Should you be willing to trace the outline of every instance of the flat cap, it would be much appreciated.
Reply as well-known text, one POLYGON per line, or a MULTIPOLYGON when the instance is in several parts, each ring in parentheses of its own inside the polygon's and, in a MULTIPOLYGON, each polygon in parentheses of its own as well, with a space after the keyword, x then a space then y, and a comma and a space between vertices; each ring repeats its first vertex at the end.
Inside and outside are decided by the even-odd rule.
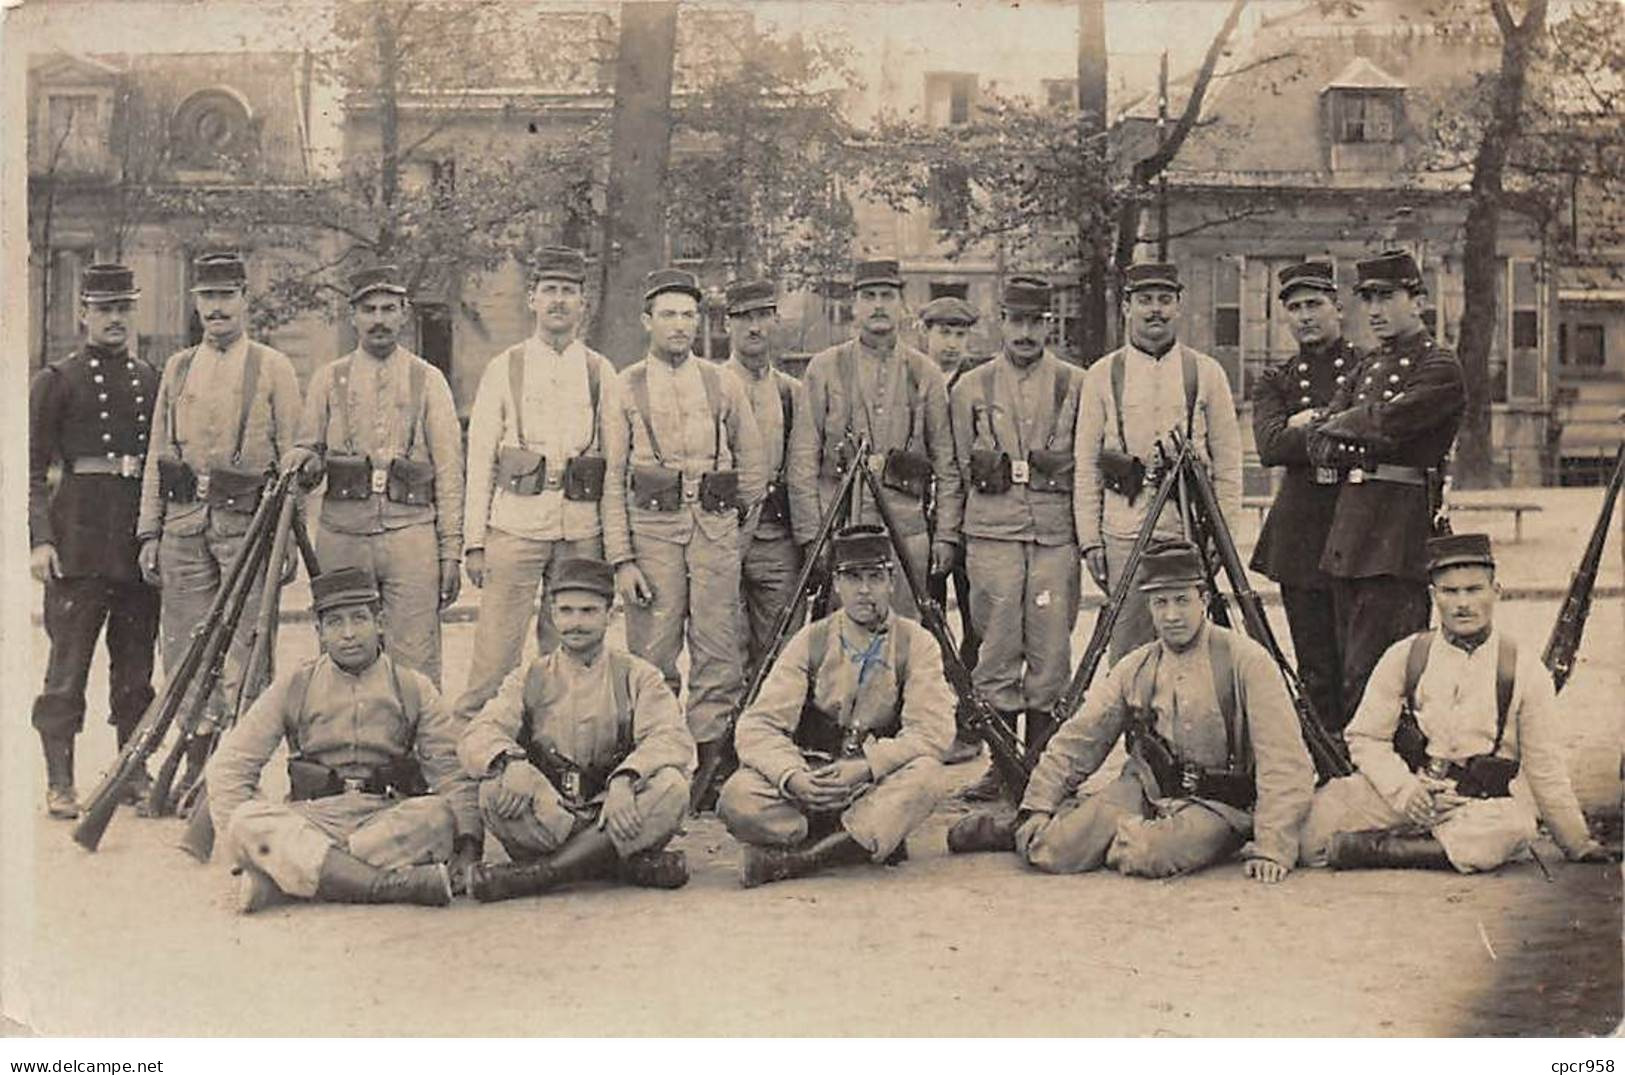
POLYGON ((854 264, 853 285, 854 290, 873 285, 887 285, 902 288, 904 283, 898 260, 894 258, 862 260, 854 264))
POLYGON ((247 280, 246 265, 241 255, 233 251, 206 253, 194 260, 194 282, 190 291, 223 290, 246 288, 247 280))
POLYGON ((646 275, 644 284, 645 288, 643 298, 646 303, 662 293, 675 292, 691 295, 697 302, 704 302, 704 293, 695 274, 686 270, 671 268, 663 268, 652 271, 646 275))
POLYGON ((1464 533, 1444 535, 1430 538, 1426 543, 1429 573, 1457 566, 1495 566, 1490 539, 1486 533, 1464 533))
POLYGON ((1200 584, 1206 581, 1200 558, 1194 545, 1187 542, 1171 542, 1146 552, 1141 561, 1137 577, 1138 590, 1144 591, 1200 584))
POLYGON ((1357 279, 1353 289, 1357 292, 1408 290, 1420 290, 1423 284, 1419 267, 1411 254, 1403 250, 1388 250, 1369 260, 1357 261, 1356 266, 1357 279))
POLYGON ((110 263, 100 263, 86 267, 81 276, 79 294, 82 301, 93 304, 135 299, 141 292, 135 287, 132 270, 122 264, 110 263))
POLYGON ((357 270, 350 274, 349 281, 350 295, 349 300, 352 304, 369 293, 381 291, 405 297, 408 292, 401 280, 399 267, 392 264, 380 263, 357 270))
POLYGON ((1279 288, 1277 297, 1283 302, 1292 290, 1300 288, 1307 288, 1335 294, 1337 290, 1334 267, 1331 262, 1311 260, 1292 265, 1282 269, 1278 275, 1279 288))
POLYGON ((834 570, 839 571, 872 566, 890 566, 895 562, 890 538, 882 526, 870 524, 846 526, 836 534, 833 540, 834 550, 833 554, 834 570))
POLYGON ((728 284, 725 291, 726 312, 731 315, 741 314, 761 309, 777 309, 776 287, 772 281, 764 279, 755 280, 735 281, 728 284))
POLYGON ((1032 275, 1014 275, 1006 283, 1002 297, 1002 306, 1007 312, 1048 313, 1051 307, 1052 286, 1046 279, 1032 275))
POLYGON ((314 612, 318 615, 337 607, 381 601, 381 595, 374 576, 370 571, 359 567, 343 567, 324 572, 310 581, 314 612))
POLYGON ((974 308, 961 297, 943 296, 932 300, 920 310, 919 317, 922 323, 928 326, 937 324, 971 326, 980 319, 974 308))
POLYGON ((1177 265, 1165 262, 1144 262, 1129 265, 1123 271, 1123 290, 1125 294, 1131 294, 1136 291, 1154 288, 1161 288, 1182 291, 1183 286, 1179 279, 1177 265))
POLYGON ((583 557, 561 559, 555 566, 553 579, 549 583, 550 591, 555 594, 567 591, 584 591, 594 593, 612 602, 615 594, 613 569, 609 563, 600 559, 583 557))
POLYGON ((586 278, 586 259, 583 251, 570 246, 542 246, 532 257, 532 283, 547 279, 563 280, 584 285, 586 278))

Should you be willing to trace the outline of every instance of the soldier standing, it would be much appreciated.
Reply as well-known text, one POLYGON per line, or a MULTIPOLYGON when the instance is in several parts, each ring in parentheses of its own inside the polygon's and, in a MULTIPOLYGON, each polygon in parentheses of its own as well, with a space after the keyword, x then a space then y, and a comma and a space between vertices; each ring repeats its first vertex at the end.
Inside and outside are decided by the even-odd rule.
MULTIPOLYGON (((121 750, 154 697, 151 681, 159 613, 158 592, 143 581, 137 562, 136 521, 158 373, 129 351, 131 320, 139 293, 128 267, 103 263, 86 268, 80 286, 80 317, 85 329, 85 346, 34 374, 30 387, 28 496, 32 575, 44 585, 43 621, 51 643, 44 685, 33 706, 32 721, 41 738, 47 769, 47 811, 51 817, 70 819, 79 815, 74 776, 74 741, 84 722, 86 685, 97 639, 105 622, 110 674, 109 717, 121 750), (54 493, 47 486, 47 472, 54 463, 62 469, 54 493)), ((143 768, 127 788, 130 802, 144 799, 148 779, 143 768)))
POLYGON ((1415 260, 1402 250, 1357 263, 1356 291, 1379 344, 1327 406, 1331 416, 1310 427, 1309 454, 1315 466, 1334 467, 1345 473, 1319 567, 1332 578, 1338 645, 1342 655, 1342 713, 1326 720, 1334 731, 1348 724, 1358 706, 1366 681, 1379 658, 1394 642, 1426 627, 1428 619, 1426 544, 1442 492, 1442 469, 1465 408, 1465 386, 1455 354, 1434 341, 1422 322, 1423 283, 1415 260))
MULTIPOLYGON (((1084 378, 1076 434, 1075 512, 1078 540, 1089 575, 1105 594, 1117 587, 1151 498, 1145 477, 1156 462, 1154 443, 1177 428, 1187 436, 1199 461, 1208 469, 1226 523, 1233 525, 1240 512, 1242 455, 1239 426, 1227 376, 1218 361, 1176 341, 1176 329, 1183 287, 1174 264, 1144 262, 1125 269, 1123 309, 1130 342, 1091 366, 1084 378)), ((1143 593, 1131 590, 1114 627, 1107 659, 1113 664, 1153 636, 1147 602, 1143 593)), ((1159 538, 1184 538, 1181 508, 1171 503, 1156 524, 1159 538)))
POLYGON ((1342 474, 1337 468, 1312 465, 1308 453, 1309 427, 1353 373, 1360 358, 1343 334, 1333 266, 1328 262, 1310 261, 1282 269, 1278 296, 1299 346, 1298 354, 1267 370, 1254 387, 1253 434, 1262 465, 1285 467, 1278 491, 1261 530, 1249 567, 1279 583, 1300 675, 1316 715, 1330 727, 1343 721, 1342 672, 1331 580, 1318 566, 1337 502, 1342 474))
MULTIPOLYGON (((946 295, 930 301, 920 312, 920 319, 925 328, 927 353, 944 373, 951 410, 953 390, 970 368, 966 354, 969 332, 979 319, 978 314, 962 296, 946 295)), ((957 558, 950 572, 929 574, 926 585, 931 596, 946 611, 948 585, 951 578, 961 623, 960 658, 968 669, 974 670, 978 661, 981 639, 972 616, 970 581, 962 558, 957 558)), ((961 728, 944 760, 945 764, 955 764, 969 760, 979 754, 980 742, 965 739, 961 728)), ((927 510, 928 532, 934 535, 940 526, 942 498, 933 481, 927 510)))
POLYGON ((585 256, 579 250, 548 246, 537 254, 530 300, 535 316, 535 334, 496 357, 485 367, 471 412, 468 433, 469 466, 464 517, 464 568, 471 582, 482 591, 467 691, 488 698, 520 660, 526 628, 540 585, 543 591, 537 639, 543 653, 559 644, 548 615, 546 588, 560 559, 572 557, 603 558, 602 502, 605 471, 619 462, 605 456, 605 396, 619 388, 614 366, 575 337, 584 315, 585 256))
POLYGON ((770 280, 731 283, 726 290, 727 316, 731 356, 727 366, 744 385, 759 432, 768 481, 759 519, 743 551, 741 597, 744 609, 748 668, 762 660, 772 641, 772 633, 782 609, 791 601, 802 562, 801 551, 794 538, 791 515, 793 508, 787 474, 789 440, 797 422, 806 420, 804 390, 799 380, 775 368, 771 360, 772 332, 776 325, 776 287, 770 280))
MULTIPOLYGON (((1026 748, 1036 757, 1053 728, 1050 712, 1071 672, 1071 637, 1080 599, 1080 574, 1073 509, 1073 440, 1082 376, 1045 349, 1052 288, 1040 278, 1017 276, 1006 285, 1002 305, 1003 350, 998 357, 963 377, 952 398, 953 435, 964 492, 942 505, 952 528, 965 534, 965 567, 970 579, 972 617, 985 633, 980 658, 972 675, 977 691, 1014 726, 1024 712, 1026 748)), ((970 797, 997 797, 1000 780, 991 768, 986 781, 970 797)))
POLYGON ((359 270, 350 277, 350 304, 360 346, 317 371, 312 378, 297 448, 284 463, 301 468, 307 480, 325 471, 327 483, 317 539, 318 559, 324 569, 363 566, 380 585, 388 653, 425 673, 439 687, 441 672, 440 610, 454 602, 459 592, 462 548, 463 469, 460 430, 450 389, 440 370, 398 344, 408 313, 406 290, 394 265, 381 265, 359 270))
MULTIPOLYGON (((228 566, 235 560, 269 474, 294 443, 301 404, 296 372, 287 356, 246 336, 247 267, 237 253, 217 253, 197 259, 193 295, 204 332, 202 343, 171 356, 163 369, 153 419, 153 430, 142 482, 138 531, 142 576, 162 588, 160 627, 162 657, 166 672, 173 673, 183 657, 193 631, 211 607, 228 566)), ((248 628, 257 614, 259 594, 249 593, 239 628, 229 646, 220 683, 206 715, 210 723, 228 722, 248 656, 248 628)), ((188 750, 189 768, 200 773, 209 739, 207 727, 199 727, 188 750)))
MULTIPOLYGON (((933 479, 940 498, 956 497, 960 478, 954 461, 944 376, 931 359, 898 340, 902 311, 902 277, 896 259, 861 261, 854 271, 854 314, 859 336, 813 356, 805 376, 809 420, 798 424, 791 441, 791 495, 802 500, 794 520, 799 543, 808 547, 841 477, 851 465, 867 465, 880 481, 899 525, 905 553, 921 576, 948 572, 958 560, 959 535, 950 523, 928 538, 924 501, 933 479), (860 435, 868 436, 868 458, 856 459, 856 443, 860 435)), ((893 607, 909 617, 916 612, 902 569, 896 572, 893 607)), ((861 498, 851 523, 879 523, 879 512, 861 498)))
POLYGON ((743 525, 764 495, 766 480, 761 441, 744 387, 734 375, 691 354, 703 294, 693 273, 665 268, 648 274, 642 320, 651 340, 648 356, 622 370, 606 433, 607 454, 626 463, 608 472, 604 505, 605 545, 609 560, 616 565, 616 585, 626 605, 628 649, 659 667, 674 695, 682 685, 675 662, 686 637, 690 661, 686 717, 703 766, 723 749, 729 717, 743 690, 738 608, 742 542, 750 538, 743 525))

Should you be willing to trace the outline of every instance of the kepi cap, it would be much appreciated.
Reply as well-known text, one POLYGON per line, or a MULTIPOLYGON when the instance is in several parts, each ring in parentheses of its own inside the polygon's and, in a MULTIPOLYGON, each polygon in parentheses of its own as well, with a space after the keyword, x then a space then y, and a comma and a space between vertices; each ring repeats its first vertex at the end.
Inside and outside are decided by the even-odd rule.
POLYGON ((1460 566, 1495 566, 1490 539, 1486 533, 1461 533, 1444 535, 1427 539, 1426 549, 1429 574, 1448 568, 1460 566))
POLYGON ((1283 268, 1278 275, 1279 288, 1278 299, 1284 301, 1292 290, 1300 288, 1308 288, 1325 292, 1335 295, 1337 291, 1334 266, 1330 262, 1320 261, 1307 261, 1283 268))
POLYGON ((313 611, 318 615, 337 607, 381 601, 381 595, 374 577, 370 571, 359 567, 343 567, 324 572, 311 580, 310 586, 313 602, 313 611))
POLYGON ((560 560, 554 568, 554 578, 549 582, 550 591, 555 594, 567 591, 582 591, 594 593, 612 602, 615 594, 613 568, 605 561, 596 558, 577 557, 560 560))
POLYGON ((86 267, 81 276, 79 292, 82 301, 92 304, 129 300, 139 297, 140 291, 134 286, 133 271, 124 265, 113 263, 100 263, 86 267))
POLYGON ((586 278, 586 261, 584 252, 576 248, 561 246, 545 246, 536 251, 532 259, 532 284, 547 279, 557 279, 584 285, 586 278))
POLYGON ((893 258, 861 260, 854 265, 853 280, 854 290, 873 285, 888 285, 901 289, 904 284, 898 259, 893 258))
POLYGON ((194 281, 191 292, 240 289, 246 288, 247 282, 246 264, 239 253, 232 251, 206 253, 194 260, 194 281))
POLYGON ((668 292, 676 292, 690 295, 698 302, 703 302, 704 294, 695 275, 685 270, 672 268, 661 268, 648 273, 645 278, 644 303, 648 302, 660 294, 668 292))
POLYGON ((741 314, 761 309, 777 309, 776 287, 772 281, 763 279, 730 282, 725 289, 726 312, 730 315, 741 314))
POLYGON ((1036 313, 1048 313, 1051 307, 1052 286, 1048 281, 1034 275, 1016 275, 1007 280, 1002 297, 1002 307, 1009 312, 1036 313))
POLYGON ((376 291, 382 291, 404 297, 408 294, 406 287, 400 281, 400 272, 398 267, 392 264, 377 264, 363 268, 351 273, 348 281, 350 290, 349 302, 354 303, 366 295, 376 291))
POLYGON ((846 526, 834 536, 833 569, 840 571, 872 566, 892 566, 894 562, 892 546, 888 535, 881 526, 869 524, 846 526))
POLYGON ((1182 292, 1183 286, 1179 279, 1177 265, 1165 262, 1145 262, 1128 265, 1123 271, 1123 294, 1131 294, 1136 291, 1154 288, 1163 288, 1182 292))
POLYGON ((920 310, 919 317, 922 323, 928 326, 937 324, 971 326, 980 320, 975 310, 965 299, 951 296, 942 296, 929 302, 920 310))
POLYGON ((1423 287, 1420 269, 1411 254, 1403 250, 1388 250, 1372 259, 1356 262, 1357 279, 1353 289, 1358 293, 1372 291, 1419 290, 1423 287))
POLYGON ((1137 577, 1137 587, 1141 592, 1204 583, 1206 579, 1196 547, 1188 542, 1171 542, 1147 551, 1141 561, 1137 577))

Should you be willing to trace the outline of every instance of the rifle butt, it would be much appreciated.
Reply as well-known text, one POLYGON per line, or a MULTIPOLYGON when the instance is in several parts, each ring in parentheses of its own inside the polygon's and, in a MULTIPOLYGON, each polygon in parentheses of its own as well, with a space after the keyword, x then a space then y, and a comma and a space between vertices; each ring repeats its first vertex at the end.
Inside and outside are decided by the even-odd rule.
POLYGON ((146 801, 146 809, 149 817, 163 817, 172 814, 172 792, 179 765, 184 755, 188 737, 182 733, 171 746, 153 779, 146 801))
POLYGON ((119 804, 117 792, 123 787, 121 781, 111 793, 94 797, 82 810, 80 819, 72 831, 72 839, 87 851, 95 852, 119 804))

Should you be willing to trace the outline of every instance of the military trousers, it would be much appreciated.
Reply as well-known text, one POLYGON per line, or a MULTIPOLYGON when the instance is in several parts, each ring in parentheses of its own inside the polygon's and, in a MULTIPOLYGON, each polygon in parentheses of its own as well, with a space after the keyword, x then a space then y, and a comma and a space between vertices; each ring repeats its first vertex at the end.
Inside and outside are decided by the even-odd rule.
MULTIPOLYGON (((1494 870, 1530 845, 1537 836, 1537 814, 1531 802, 1517 794, 1506 797, 1468 801, 1452 810, 1430 829, 1453 866, 1462 873, 1494 870)), ((1357 773, 1330 781, 1316 791, 1302 834, 1300 860, 1307 865, 1324 865, 1333 835, 1343 832, 1404 827, 1409 824, 1404 815, 1387 802, 1363 774, 1357 773)))
POLYGON ((1334 578, 1332 592, 1336 622, 1336 640, 1342 655, 1341 717, 1325 721, 1329 730, 1339 732, 1349 724, 1358 708, 1366 683, 1380 658, 1393 644, 1428 627, 1430 602, 1426 582, 1391 575, 1349 579, 1334 578))
POLYGON ((342 533, 323 525, 318 532, 316 547, 318 561, 324 573, 341 567, 361 567, 373 572, 382 597, 385 649, 390 655, 425 674, 439 688, 441 676, 441 631, 439 597, 440 574, 437 537, 432 521, 366 535, 342 533))
MULTIPOLYGON (((572 835, 597 822, 602 807, 600 802, 581 812, 571 811, 555 787, 543 777, 536 786, 531 810, 514 819, 499 816, 491 806, 499 781, 492 779, 483 782, 480 789, 480 811, 486 831, 497 837, 513 862, 530 862, 557 851, 572 835)), ((634 800, 643 823, 634 839, 626 840, 607 832, 620 858, 642 851, 661 848, 678 832, 688 807, 689 782, 680 771, 667 767, 637 781, 634 787, 634 800)))
POLYGON ((713 741, 725 734, 729 715, 743 692, 743 647, 737 633, 740 569, 737 531, 715 540, 696 527, 686 545, 633 531, 632 542, 636 562, 655 594, 648 606, 629 605, 625 616, 628 650, 658 667, 673 693, 681 697, 677 658, 687 638, 689 673, 686 714, 689 729, 698 744, 713 741))
POLYGON ((1332 730, 1341 728, 1345 719, 1345 707, 1343 701, 1343 663, 1334 601, 1331 588, 1303 588, 1283 584, 1280 588, 1282 602, 1292 639, 1298 674, 1309 701, 1322 725, 1332 730))
MULTIPOLYGON (((160 630, 162 658, 166 674, 174 674, 184 657, 193 632, 207 614, 234 560, 243 548, 248 516, 212 511, 204 529, 188 535, 165 529, 159 543, 159 570, 161 582, 160 630)), ((247 595, 236 630, 228 646, 218 687, 209 701, 207 713, 217 722, 230 720, 249 655, 252 626, 258 614, 262 589, 255 585, 247 595)))
POLYGON ((271 877, 285 894, 308 899, 315 895, 327 850, 336 847, 381 870, 450 860, 457 823, 446 800, 434 794, 398 800, 356 791, 326 798, 286 803, 252 800, 232 811, 226 835, 239 862, 253 865, 271 877))
POLYGON ((493 696, 508 673, 519 665, 524 649, 526 632, 540 592, 538 619, 538 653, 548 653, 559 644, 548 605, 549 587, 559 560, 582 557, 603 559, 602 536, 570 541, 545 541, 521 537, 496 528, 490 528, 485 544, 485 572, 474 639, 474 647, 465 692, 483 699, 493 696))
MULTIPOLYGON (((922 757, 912 760, 873 784, 838 814, 838 824, 879 863, 886 859, 914 829, 924 822, 942 798, 943 767, 936 759, 922 757)), ((763 774, 743 766, 726 781, 718 798, 717 811, 731 835, 746 844, 793 848, 807 839, 812 820, 806 807, 786 797, 763 774)))
MULTIPOLYGON (((1107 664, 1108 668, 1134 649, 1152 640, 1155 636, 1147 596, 1131 585, 1114 626, 1108 647, 1107 664)), ((1135 542, 1135 538, 1118 538, 1108 535, 1103 537, 1108 579, 1108 595, 1115 591, 1124 574, 1135 542)), ((1105 606, 1097 614, 1104 614, 1105 606)))
POLYGON ((32 725, 45 737, 71 737, 83 729, 88 678, 98 638, 105 623, 109 671, 109 723, 127 732, 137 724, 155 695, 151 684, 159 616, 158 591, 140 581, 126 582, 94 577, 48 579, 44 587, 44 625, 50 644, 44 684, 32 707, 32 725))
POLYGON ((1081 569, 1075 544, 1048 546, 1030 542, 969 537, 964 558, 971 581, 971 615, 984 637, 972 679, 977 691, 998 711, 1051 708, 1071 675, 1071 635, 1079 606, 1081 569))
POLYGON ((1066 802, 1029 844, 1026 857, 1029 864, 1046 873, 1068 874, 1092 871, 1105 866, 1129 876, 1166 877, 1195 870, 1228 857, 1241 848, 1251 829, 1239 829, 1229 817, 1200 800, 1180 799, 1150 801, 1145 780, 1130 761, 1121 775, 1099 792, 1066 802))
MULTIPOLYGON (((772 643, 774 630, 782 611, 795 595, 794 589, 802 564, 801 552, 791 536, 749 540, 743 554, 740 594, 743 619, 741 631, 746 641, 748 667, 755 668, 772 643)), ((805 601, 803 607, 790 626, 792 634, 805 614, 805 601)))

